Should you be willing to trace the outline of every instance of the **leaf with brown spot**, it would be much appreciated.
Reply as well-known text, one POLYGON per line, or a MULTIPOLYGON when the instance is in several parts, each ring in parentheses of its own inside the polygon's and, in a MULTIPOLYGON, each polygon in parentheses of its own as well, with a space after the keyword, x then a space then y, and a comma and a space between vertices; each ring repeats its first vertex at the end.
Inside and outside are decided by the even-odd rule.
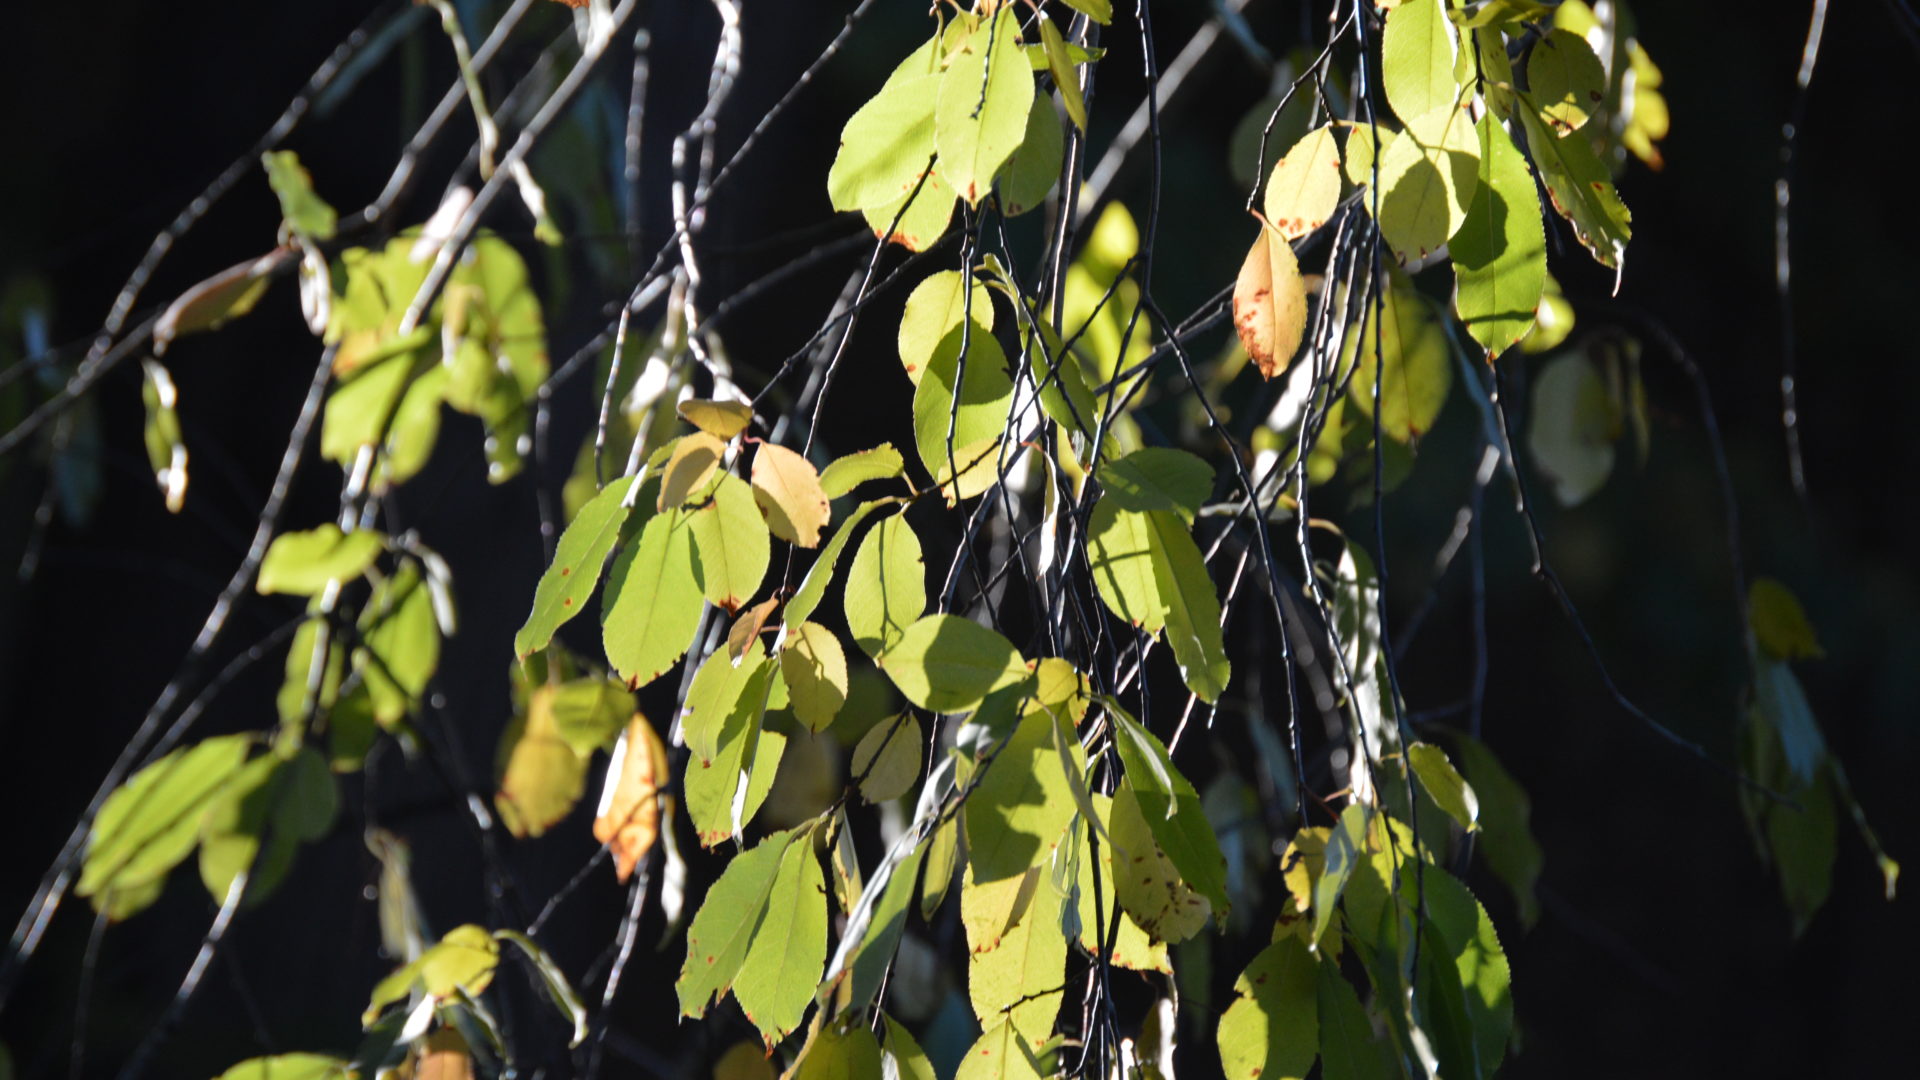
POLYGON ((641 712, 635 712, 608 766, 608 780, 593 827, 594 839, 607 846, 614 857, 617 880, 626 882, 659 837, 662 789, 669 781, 668 760, 662 741, 641 712))
POLYGON ((1265 379, 1272 379, 1287 367, 1303 339, 1307 320, 1306 292, 1292 248, 1278 231, 1264 223, 1243 264, 1234 289, 1233 304, 1235 327, 1243 345, 1265 379))

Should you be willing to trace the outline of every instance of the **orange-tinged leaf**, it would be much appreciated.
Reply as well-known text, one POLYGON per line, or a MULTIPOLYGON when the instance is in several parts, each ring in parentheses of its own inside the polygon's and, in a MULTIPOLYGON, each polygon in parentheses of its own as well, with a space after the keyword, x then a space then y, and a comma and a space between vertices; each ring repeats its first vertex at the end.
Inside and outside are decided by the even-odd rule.
POLYGON ((767 518, 770 530, 777 536, 801 547, 818 547, 821 530, 830 519, 829 503, 814 466, 797 452, 769 443, 761 443, 752 464, 751 481, 755 496, 767 518))
POLYGON ((618 880, 625 883, 657 840, 661 821, 660 792, 670 780, 667 755, 660 739, 643 714, 636 711, 609 764, 607 784, 593 828, 594 838, 611 849, 618 880))
POLYGON ((729 658, 737 664, 750 645, 761 634, 778 604, 778 599, 770 598, 750 608, 738 617, 728 633, 727 644, 729 658))
POLYGON ((1307 319, 1306 292, 1292 248, 1276 230, 1264 224, 1244 262, 1236 282, 1233 300, 1235 326, 1242 343, 1264 378, 1271 379, 1288 366, 1304 335, 1307 319))

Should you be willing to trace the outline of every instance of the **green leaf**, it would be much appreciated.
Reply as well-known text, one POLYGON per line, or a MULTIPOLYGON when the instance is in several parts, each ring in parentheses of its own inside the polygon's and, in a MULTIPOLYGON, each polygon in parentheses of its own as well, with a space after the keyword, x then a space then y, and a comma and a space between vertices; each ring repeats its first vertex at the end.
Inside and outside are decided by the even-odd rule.
POLYGON ((913 411, 916 446, 926 471, 944 488, 958 474, 957 492, 948 491, 948 501, 973 497, 989 489, 998 480, 998 440, 1007 425, 1014 390, 1003 349, 989 331, 977 324, 951 329, 934 350, 914 396, 913 411), (962 373, 961 358, 963 338, 967 353, 962 373))
POLYGON ((1478 831, 1479 801, 1474 790, 1453 766, 1442 749, 1432 744, 1421 742, 1408 746, 1406 752, 1416 777, 1433 802, 1467 832, 1478 831))
POLYGON ((1022 141, 1003 168, 999 181, 999 197, 1003 211, 1007 217, 1018 216, 1041 205, 1059 179, 1064 155, 1064 136, 1060 119, 1050 96, 1036 94, 1031 104, 1022 141))
MULTIPOLYGON (((681 711, 681 738, 696 757, 710 758, 717 754, 721 736, 730 715, 743 703, 767 659, 764 650, 756 637, 736 660, 725 651, 716 649, 700 665, 687 691, 681 711)), ((756 710, 762 706, 758 699, 743 704, 756 710)))
POLYGON ((1231 906, 1226 887, 1226 861, 1196 790, 1176 768, 1160 740, 1130 716, 1109 707, 1116 724, 1116 746, 1142 814, 1157 843, 1188 886, 1208 898, 1218 918, 1223 918, 1231 906))
POLYGON ((1213 490, 1214 470, 1205 461, 1183 450, 1147 446, 1103 465, 1098 474, 1107 501, 1122 509, 1134 511, 1175 511, 1190 525, 1213 490))
POLYGON ((249 871, 248 901, 254 904, 264 899, 283 878, 300 843, 318 841, 330 831, 340 806, 337 788, 326 759, 312 748, 303 748, 287 759, 266 755, 246 764, 208 811, 202 829, 199 865, 202 879, 216 903, 224 901, 240 871, 249 871))
POLYGON ((694 548, 694 570, 705 598, 729 614, 737 612, 760 588, 772 555, 767 521, 762 517, 749 484, 730 473, 721 475, 710 502, 690 514, 694 548))
POLYGON ((988 1028, 967 1051, 958 1068, 953 1080, 1041 1080, 1046 1075, 1031 1049, 1028 1038, 1010 1021, 1003 1021, 988 1028))
POLYGON ((1020 653, 999 632, 951 614, 933 614, 920 619, 906 628, 897 644, 875 661, 910 702, 936 713, 959 713, 978 706, 990 693, 1020 683, 1031 673, 1020 653))
MULTIPOLYGON (((1076 810, 1069 782, 1053 746, 1051 714, 1042 708, 1028 711, 989 764, 964 805, 969 860, 975 882, 985 885, 1020 875, 1043 861, 1064 833, 1076 810)), ((1076 770, 1085 768, 1085 758, 1076 741, 1071 749, 1076 770)))
POLYGON ((1526 133, 1528 149, 1556 210, 1572 225, 1577 238, 1601 264, 1616 271, 1616 287, 1623 264, 1625 249, 1631 237, 1631 215, 1618 196, 1608 171, 1596 156, 1588 139, 1577 133, 1563 138, 1555 136, 1539 118, 1533 100, 1521 94, 1522 107, 1516 110, 1526 133))
MULTIPOLYGON (((203 820, 241 768, 253 743, 248 735, 218 736, 172 752, 135 773, 106 799, 92 826, 76 892, 79 896, 95 898, 96 909, 112 902, 113 893, 131 893, 147 885, 155 886, 148 900, 156 898, 163 877, 191 853, 199 838, 203 820)), ((119 918, 133 913, 122 908, 119 918)))
MULTIPOLYGON (((909 1031, 890 1016, 882 1013, 885 1024, 885 1052, 893 1071, 890 1075, 897 1080, 938 1080, 935 1071, 925 1052, 909 1031)), ((848 1080, 853 1080, 860 1074, 854 1074, 848 1080)))
POLYGON ((1161 592, 1153 550, 1154 533, 1148 512, 1122 509, 1120 501, 1104 497, 1095 504, 1087 524, 1088 557, 1096 587, 1103 601, 1117 617, 1150 634, 1158 634, 1166 624, 1167 604, 1161 592))
POLYGON ((787 740, 782 733, 762 727, 769 683, 777 682, 777 666, 770 662, 764 665, 727 718, 714 756, 691 762, 683 783, 689 817, 703 846, 711 847, 730 839, 737 839, 765 802, 777 773, 787 740))
POLYGON ((1025 1035, 1031 1049, 1038 1051, 1051 1035, 1064 999, 1068 942, 1060 927, 1061 897, 1044 882, 1030 892, 1024 910, 991 948, 970 953, 967 988, 973 1011, 984 1028, 1003 1022, 1025 1035))
POLYGON ((203 280, 184 291, 165 309, 153 326, 152 335, 154 356, 162 355, 173 340, 182 335, 218 328, 231 320, 247 315, 265 294, 272 282, 274 273, 285 260, 295 257, 289 249, 278 249, 268 255, 231 267, 203 280))
POLYGON ((370 1026, 388 1005, 405 999, 417 991, 440 1001, 463 996, 470 998, 483 992, 491 982, 498 962, 498 943, 484 928, 473 924, 466 924, 455 928, 413 961, 399 968, 375 986, 368 1007, 362 1016, 363 1026, 370 1026))
POLYGON ((332 240, 337 226, 337 212, 314 192, 310 175, 294 151, 271 151, 261 155, 261 162, 268 176, 269 183, 280 204, 284 220, 293 232, 309 240, 332 240))
POLYGON ((636 542, 630 544, 616 557, 609 575, 602 617, 603 646, 608 662, 634 687, 646 685, 678 662, 691 644, 703 607, 700 579, 695 568, 690 515, 676 509, 650 517, 636 542))
POLYGON ((898 504, 901 500, 888 498, 861 503, 851 514, 847 515, 815 559, 806 576, 786 604, 783 614, 784 621, 796 624, 809 618, 823 598, 836 570, 837 562, 857 528, 871 513, 884 506, 898 504))
MULTIPOLYGON (((1113 797, 1092 793, 1093 815, 1073 826, 1077 868, 1076 886, 1081 947, 1094 956, 1099 954, 1116 906, 1120 907, 1118 932, 1112 943, 1110 958, 1114 965, 1132 970, 1172 974, 1166 944, 1154 941, 1118 900, 1119 891, 1114 876, 1115 847, 1107 824, 1113 820, 1113 797), (1090 854, 1091 835, 1103 837, 1099 861, 1098 906, 1096 902, 1095 861, 1090 854)), ((1149 851, 1153 851, 1156 868, 1166 861, 1155 849, 1136 804, 1131 814, 1149 851)), ((1195 931, 1205 922, 1204 912, 1193 924, 1195 931)), ((1118 856, 1130 862, 1131 851, 1118 856)), ((1178 891, 1192 895, 1183 885, 1178 891)))
POLYGON ((805 457, 784 447, 762 442, 755 453, 751 473, 752 492, 765 515, 768 527, 775 536, 804 548, 817 548, 821 529, 830 521, 829 500, 820 484, 817 470, 805 457))
POLYGON ((285 662, 283 683, 276 697, 277 710, 283 727, 303 726, 307 719, 309 682, 313 682, 312 668, 322 633, 326 634, 327 648, 322 662, 326 667, 315 687, 314 709, 332 709, 344 674, 346 652, 328 627, 325 616, 313 615, 304 620, 295 634, 285 662))
POLYGON ((1467 110, 1444 103, 1432 110, 1409 118, 1404 130, 1387 146, 1380 159, 1379 225, 1381 233, 1403 264, 1424 258, 1440 248, 1462 227, 1478 186, 1480 143, 1467 110))
POLYGON ((798 624, 788 623, 785 632, 785 642, 779 654, 780 668, 790 695, 791 709, 802 724, 815 733, 824 731, 833 721, 846 701, 848 686, 846 657, 837 636, 819 623, 803 622, 798 624))
POLYGON ((1748 617, 1756 642, 1765 655, 1779 661, 1823 658, 1826 654, 1819 642, 1817 634, 1801 603, 1789 588, 1776 579, 1761 577, 1753 580, 1748 591, 1748 617))
POLYGON ((441 642, 440 625, 435 613, 432 590, 415 564, 408 562, 398 573, 377 583, 359 617, 361 647, 353 650, 354 669, 360 673, 376 720, 384 727, 392 727, 415 710, 438 666, 441 642))
MULTIPOLYGON (((745 961, 757 929, 767 909, 768 899, 776 878, 785 864, 784 852, 794 844, 795 833, 791 830, 772 834, 732 859, 707 893, 688 930, 686 957, 675 987, 683 1016, 698 1018, 731 989, 745 961)), ((800 846, 810 851, 810 834, 802 834, 800 846)))
POLYGON ((820 485, 830 499, 836 499, 848 494, 861 484, 900 477, 904 472, 904 461, 898 450, 889 443, 882 443, 875 447, 843 456, 830 463, 820 474, 820 485))
POLYGON ((1456 280, 1455 309, 1470 335, 1481 345, 1490 362, 1525 337, 1534 325, 1545 286, 1546 264, 1544 231, 1533 175, 1501 125, 1487 114, 1476 123, 1481 144, 1478 184, 1463 225, 1449 245, 1456 280))
POLYGON ((827 190, 834 209, 844 211, 861 210, 901 201, 913 191, 935 153, 935 105, 943 79, 938 73, 893 79, 848 119, 841 136, 840 147, 828 174, 827 190))
POLYGON ((1486 0, 1470 15, 1466 14, 1464 7, 1455 9, 1448 14, 1462 30, 1479 29, 1497 25, 1551 18, 1554 10, 1552 6, 1532 0, 1486 0))
POLYGON ((1237 998, 1220 1018, 1216 1035, 1224 1076, 1231 1080, 1300 1080, 1312 1067, 1320 1049, 1317 959, 1298 938, 1288 934, 1259 953, 1235 982, 1237 998))
POLYGON ((256 588, 263 595, 278 593, 312 596, 321 592, 333 581, 347 582, 363 574, 386 546, 386 536, 379 531, 363 529, 343 534, 338 525, 324 524, 311 530, 282 533, 274 538, 261 563, 256 588))
POLYGON ((854 747, 850 764, 851 774, 859 780, 860 793, 870 803, 886 802, 906 794, 919 776, 924 737, 921 721, 910 713, 903 713, 894 720, 884 720, 873 725, 854 747))
POLYGON ((345 1060, 322 1054, 298 1052, 249 1059, 234 1065, 221 1074, 215 1080, 348 1080, 356 1075, 345 1060))
POLYGON ((1110 25, 1112 18, 1112 0, 1064 0, 1067 7, 1086 15, 1093 21, 1102 25, 1110 25))
POLYGON ((1536 887, 1544 858, 1530 828, 1530 801, 1525 791, 1484 744, 1463 734, 1455 738, 1461 760, 1480 800, 1481 833, 1475 845, 1493 871, 1513 893, 1523 926, 1531 926, 1538 920, 1539 908, 1536 887))
POLYGON ((1359 368, 1348 383, 1348 398, 1364 417, 1373 417, 1376 353, 1384 360, 1384 369, 1378 377, 1382 434, 1397 442, 1407 443, 1430 432, 1452 385, 1453 366, 1445 329, 1429 305, 1405 277, 1395 273, 1377 320, 1374 304, 1367 304, 1365 331, 1349 335, 1341 367, 1357 362, 1359 368))
POLYGON ((1207 703, 1217 703, 1229 680, 1231 671, 1220 626, 1221 607, 1203 556, 1181 518, 1163 510, 1146 514, 1152 533, 1152 553, 1155 576, 1167 609, 1165 635, 1189 689, 1207 703))
POLYGON ((938 826, 929 842, 922 893, 921 909, 924 920, 930 922, 941 907, 954 878, 958 857, 958 828, 959 816, 955 815, 938 826))
POLYGON ((850 999, 846 1008, 857 1013, 874 1000, 891 965, 904 928, 915 885, 927 848, 924 844, 914 850, 894 868, 874 909, 857 953, 850 964, 851 976, 850 999))
POLYGON ((150 467, 170 513, 177 513, 183 508, 188 478, 187 468, 188 456, 183 441, 176 408, 177 390, 168 370, 153 359, 142 359, 142 398, 146 414, 143 436, 150 467))
POLYGON ((925 252, 944 235, 951 221, 956 201, 953 191, 937 170, 922 169, 923 180, 916 180, 917 187, 889 203, 865 209, 862 213, 875 237, 903 246, 912 252, 925 252))
POLYGON ((1313 923, 1309 944, 1317 945, 1331 924, 1335 908, 1355 871, 1367 856, 1367 832, 1370 822, 1370 810, 1364 803, 1355 802, 1349 804, 1342 812, 1338 823, 1327 839, 1322 873, 1312 888, 1312 907, 1313 923))
POLYGON ((1087 114, 1078 76, 1074 69, 1075 62, 1057 26, 1043 10, 1040 16, 1040 29, 1046 66, 1060 95, 1069 118, 1083 134, 1087 123, 1087 114))
POLYGON ((1405 0, 1388 13, 1381 43, 1381 83, 1390 105, 1403 122, 1410 126, 1415 118, 1440 108, 1454 109, 1461 95, 1454 78, 1456 36, 1441 0, 1405 0))
POLYGON ((1527 67, 1529 92, 1541 117, 1557 135, 1564 136, 1584 126, 1596 111, 1604 105, 1607 77, 1601 61, 1583 36, 1564 29, 1554 29, 1534 42, 1530 49, 1527 67))
POLYGON ((1319 965, 1317 979, 1317 998, 1320 1054, 1323 1080, 1397 1080, 1402 1075, 1394 1060, 1391 1048, 1374 1035, 1372 1024, 1353 987, 1340 973, 1337 964, 1319 965))
POLYGON ((766 897, 764 911, 732 988, 737 1000, 770 1047, 799 1025, 823 972, 826 958, 827 915, 824 878, 809 835, 786 846, 766 897))
POLYGON ((597 585, 606 557, 617 541, 631 509, 627 496, 637 477, 622 477, 610 483, 582 507, 559 538, 553 561, 537 583, 532 609, 525 623, 515 635, 515 654, 523 658, 547 646, 559 627, 579 612, 597 585))
POLYGON ((843 1013, 840 1019, 829 1022, 807 1043, 789 1075, 792 1080, 877 1080, 884 1075, 880 1047, 872 1031, 858 1018, 843 1013))
POLYGON ((616 681, 595 676, 561 683, 555 690, 551 706, 556 734, 581 757, 588 757, 597 750, 609 748, 637 710, 636 698, 616 681))
MULTIPOLYGON (((1457 986, 1464 1003, 1467 1023, 1462 1042, 1470 1045, 1480 1076, 1494 1076, 1503 1056, 1512 1025, 1511 977, 1509 963, 1488 914, 1462 883, 1446 871, 1430 866, 1424 871, 1429 929, 1435 933, 1440 948, 1422 949, 1434 965, 1435 983, 1446 986, 1443 1002, 1453 994, 1452 986, 1457 986)), ((1464 1069, 1448 1075, 1469 1075, 1464 1069)))
POLYGON ((897 643, 909 625, 920 617, 926 609, 925 570, 919 539, 903 515, 886 518, 869 531, 860 546, 849 569, 843 595, 845 619, 855 644, 870 657, 878 657, 897 643))
POLYGON ((986 195, 1001 167, 1022 143, 1035 90, 1033 77, 1018 42, 1019 16, 1013 7, 1004 7, 994 14, 990 26, 983 26, 964 41, 940 78, 934 116, 934 141, 939 170, 953 190, 971 206, 977 206, 986 195))
POLYGON ((516 930, 507 929, 494 932, 496 939, 509 942, 519 948, 534 970, 547 997, 573 1029, 569 1047, 577 1047, 585 1039, 587 1032, 587 1012, 564 973, 550 955, 528 936, 516 930))
POLYGON ((1339 151, 1330 123, 1310 131, 1295 143, 1274 165, 1268 178, 1263 203, 1265 219, 1289 242, 1305 236, 1323 226, 1340 202, 1342 175, 1339 151))

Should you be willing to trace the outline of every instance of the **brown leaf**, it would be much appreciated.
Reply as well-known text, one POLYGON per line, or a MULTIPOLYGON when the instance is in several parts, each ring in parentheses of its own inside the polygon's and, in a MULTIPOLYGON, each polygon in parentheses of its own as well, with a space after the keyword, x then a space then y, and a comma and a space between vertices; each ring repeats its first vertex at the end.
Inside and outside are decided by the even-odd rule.
POLYGON ((609 847, 614 857, 617 879, 624 883, 657 840, 661 817, 658 794, 668 781, 668 761, 663 744, 642 713, 636 712, 628 726, 623 747, 610 767, 609 789, 592 828, 595 839, 609 847))
POLYGON ((1306 328, 1307 310, 1305 287, 1291 247, 1279 233, 1264 223, 1240 270, 1233 295, 1234 323, 1242 343, 1265 379, 1271 379, 1285 369, 1300 346, 1306 328))

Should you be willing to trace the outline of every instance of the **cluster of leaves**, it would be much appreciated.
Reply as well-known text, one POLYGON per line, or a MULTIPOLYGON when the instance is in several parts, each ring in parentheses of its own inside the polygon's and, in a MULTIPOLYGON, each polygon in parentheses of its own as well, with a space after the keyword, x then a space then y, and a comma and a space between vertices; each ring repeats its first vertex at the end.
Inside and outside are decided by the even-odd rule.
MULTIPOLYGON (((1141 1034, 1120 1056, 1167 1075, 1180 988, 1207 983, 1178 947, 1228 925, 1267 942, 1241 971, 1212 1031, 1224 1075, 1235 1078, 1491 1076, 1512 1037, 1511 972, 1490 915, 1457 874, 1477 854, 1532 924, 1542 856, 1529 831, 1527 794, 1482 742, 1460 733, 1415 740, 1385 646, 1380 578, 1364 546, 1308 510, 1309 489, 1344 475, 1390 489, 1453 390, 1458 326, 1487 358, 1565 348, 1573 312, 1546 268, 1547 201, 1599 264, 1620 271, 1631 227, 1612 180, 1628 154, 1657 167, 1666 120, 1657 71, 1619 17, 1603 22, 1582 2, 1380 3, 1379 86, 1336 116, 1321 70, 1316 115, 1264 177, 1258 232, 1230 296, 1239 349, 1214 375, 1229 382, 1247 362, 1286 392, 1232 471, 1155 440, 1141 414, 1156 359, 1186 353, 1139 281, 1142 236, 1123 206, 1106 206, 1046 299, 981 242, 985 224, 1071 201, 1058 180, 1089 119, 1081 77, 1110 4, 1071 0, 1075 31, 1064 35, 1043 5, 984 0, 969 10, 936 9, 933 32, 847 121, 825 189, 836 210, 860 213, 880 243, 924 253, 963 219, 962 263, 915 281, 893 338, 912 395, 910 452, 885 442, 827 458, 739 392, 686 304, 672 304, 641 367, 605 366, 606 417, 566 484, 565 523, 513 644, 514 711, 498 746, 493 810, 512 837, 534 839, 567 822, 607 754, 592 831, 623 883, 657 860, 669 922, 680 922, 679 811, 702 849, 734 850, 687 924, 676 989, 683 1017, 705 1018, 730 998, 761 1037, 724 1075, 749 1075, 778 1053, 797 1077, 933 1077, 934 1064, 885 997, 913 919, 958 918, 972 1018, 960 1080, 1050 1076, 1077 1068, 1120 1023, 1141 1034), (1249 737, 1302 800, 1285 844, 1236 824, 1252 791, 1228 769, 1202 792, 1174 761, 1190 714, 1229 703, 1231 607, 1209 567, 1231 539, 1282 605, 1265 522, 1297 516, 1305 620, 1281 630, 1326 655, 1326 702, 1347 736, 1330 756, 1345 793, 1307 812, 1301 756, 1254 715, 1249 737), (1031 528, 965 602, 959 585, 975 529, 998 507, 1031 528), (1124 705, 1162 645, 1187 692, 1184 713, 1124 705), (1161 1001, 1144 1020, 1113 1020, 1107 974, 1137 971, 1161 1001), (1020 646, 995 610, 993 581, 1018 575, 1038 614, 1020 646), (1106 1032, 1062 1020, 1074 972, 1099 985, 1106 1032), (883 808, 882 855, 861 865, 854 800, 883 808), (568 649, 561 630, 597 603, 599 655, 568 649), (962 535, 953 569, 931 590, 925 551, 962 535), (837 786, 819 746, 844 747, 852 780, 837 786), (782 774, 825 789, 776 806, 782 774), (1327 239, 1325 272, 1303 272, 1300 255, 1327 239), (1283 881, 1276 911, 1261 909, 1263 879, 1283 881), (671 716, 646 716, 647 697, 673 701, 671 716), (627 448, 610 476, 602 447, 627 448), (1428 299, 1448 272, 1450 301, 1428 299)), ((92 821, 77 891, 114 920, 139 912, 196 850, 205 887, 224 905, 259 901, 337 817, 337 775, 358 770, 383 734, 412 749, 455 612, 446 564, 415 535, 379 531, 378 497, 417 476, 438 440, 443 405, 482 422, 489 479, 506 481, 530 455, 534 404, 549 376, 542 306, 512 245, 483 234, 458 251, 440 288, 427 287, 448 237, 441 221, 373 246, 330 249, 338 220, 291 154, 263 162, 285 217, 277 251, 190 289, 157 321, 144 386, 151 467, 172 508, 185 496, 187 460, 163 355, 168 342, 248 313, 273 278, 297 262, 308 323, 330 350, 320 452, 346 475, 340 521, 278 534, 258 567, 258 592, 304 597, 271 736, 221 735, 169 751, 128 776, 92 821)), ((384 838, 383 937, 401 966, 372 989, 357 1054, 255 1058, 225 1076, 454 1075, 513 1064, 485 996, 508 943, 581 1043, 591 1023, 567 975, 526 933, 462 925, 430 944, 411 911, 403 844, 384 838)), ((1792 595, 1761 581, 1752 595, 1754 693, 1745 768, 1783 801, 1752 797, 1749 818, 1802 926, 1825 897, 1838 808, 1862 817, 1787 664, 1819 651, 1792 595)), ((1550 358, 1534 386, 1532 457, 1568 505, 1604 484, 1624 429, 1648 441, 1636 345, 1612 339, 1550 358)))

